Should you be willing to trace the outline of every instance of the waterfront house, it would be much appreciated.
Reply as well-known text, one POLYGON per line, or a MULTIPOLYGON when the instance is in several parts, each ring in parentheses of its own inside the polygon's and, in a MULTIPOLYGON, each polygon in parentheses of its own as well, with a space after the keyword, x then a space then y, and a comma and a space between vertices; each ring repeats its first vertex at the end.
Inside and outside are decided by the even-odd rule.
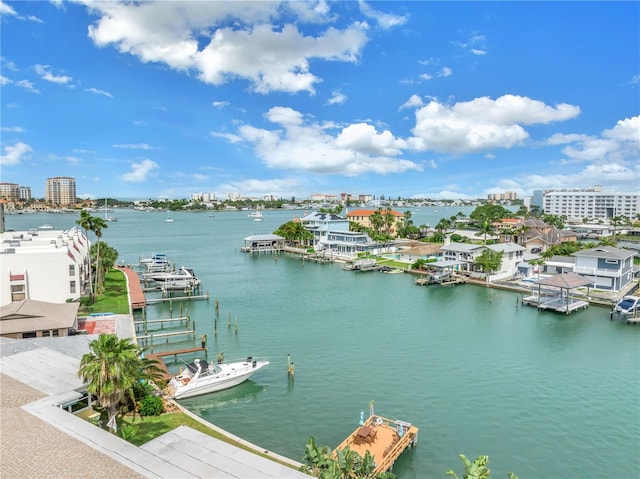
MULTIPOLYGON (((404 221, 404 214, 394 210, 388 210, 362 209, 358 209, 347 213, 346 216, 348 220, 357 223, 363 227, 372 229, 371 216, 378 211, 384 217, 389 211, 393 218, 393 220, 389 227, 389 231, 388 232, 391 237, 396 237, 399 224, 404 221)), ((386 231, 384 225, 381 233, 386 231)))
POLYGON ((487 246, 479 244, 448 242, 448 236, 445 240, 445 244, 441 247, 444 261, 455 261, 460 263, 462 271, 474 271, 474 264, 477 258, 487 246))
POLYGON ((301 218, 300 221, 305 229, 314 235, 312 245, 315 249, 321 243, 328 238, 329 232, 349 232, 349 220, 341 216, 329 213, 312 212, 301 218))
POLYGON ((328 231, 326 237, 321 240, 316 246, 316 251, 328 256, 352 260, 356 258, 359 253, 371 252, 374 253, 380 244, 371 240, 366 233, 347 231, 328 231))
POLYGON ((513 233, 509 233, 507 237, 503 235, 503 241, 510 240, 525 247, 529 251, 537 251, 544 252, 552 247, 568 241, 577 241, 578 237, 577 232, 566 230, 561 230, 553 226, 547 224, 542 220, 534 218, 529 218, 517 224, 513 233))
POLYGON ((55 230, 31 230, 24 232, 7 232, 0 235, 0 306, 15 301, 29 299, 54 303, 63 303, 69 300, 78 300, 89 286, 89 255, 90 243, 82 231, 77 228, 65 231, 55 230))
POLYGON ((518 270, 518 263, 523 261, 526 248, 520 245, 513 243, 498 243, 500 244, 487 245, 485 248, 496 252, 502 253, 502 260, 500 269, 489 276, 487 281, 492 281, 505 278, 510 277, 516 274, 518 270))
POLYGON ((285 239, 281 236, 274 234, 261 234, 257 235, 253 235, 244 238, 244 242, 245 246, 241 248, 241 251, 252 253, 271 253, 283 251, 285 243, 285 239))
POLYGON ((633 280, 633 259, 635 252, 630 250, 607 246, 598 246, 598 247, 582 250, 572 254, 576 259, 574 272, 584 277, 592 279, 594 288, 612 291, 620 291, 633 280))

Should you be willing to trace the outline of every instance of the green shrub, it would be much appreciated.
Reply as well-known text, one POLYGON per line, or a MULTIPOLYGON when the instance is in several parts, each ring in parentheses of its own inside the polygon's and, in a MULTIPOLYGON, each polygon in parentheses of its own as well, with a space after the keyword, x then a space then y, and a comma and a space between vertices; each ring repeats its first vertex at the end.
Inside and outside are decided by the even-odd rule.
POLYGON ((140 409, 139 411, 141 416, 156 416, 161 415, 164 410, 164 404, 162 398, 157 396, 145 396, 140 403, 140 409))

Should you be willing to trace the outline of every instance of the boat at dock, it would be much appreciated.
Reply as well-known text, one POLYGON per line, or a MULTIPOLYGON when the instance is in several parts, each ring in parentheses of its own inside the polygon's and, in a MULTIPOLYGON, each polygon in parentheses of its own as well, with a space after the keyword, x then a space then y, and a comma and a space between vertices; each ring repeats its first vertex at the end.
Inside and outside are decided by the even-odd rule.
POLYGON ((614 308, 611 313, 611 317, 616 316, 624 316, 622 317, 637 316, 640 311, 640 297, 631 295, 625 295, 622 300, 618 302, 614 308))
POLYGON ((196 276, 193 269, 182 266, 178 270, 172 271, 161 271, 145 273, 142 274, 143 279, 148 280, 152 280, 158 282, 191 282, 192 285, 199 284, 200 282, 196 276))
POLYGON ((250 356, 243 361, 213 364, 201 359, 195 359, 193 363, 189 363, 185 369, 178 375, 172 378, 168 386, 171 397, 175 399, 181 399, 215 392, 233 387, 245 381, 262 368, 268 365, 269 361, 259 361, 250 356))
POLYGON ((372 259, 361 259, 357 260, 352 263, 345 264, 343 267, 344 270, 359 271, 370 271, 375 270, 378 268, 376 259, 370 258, 372 259))

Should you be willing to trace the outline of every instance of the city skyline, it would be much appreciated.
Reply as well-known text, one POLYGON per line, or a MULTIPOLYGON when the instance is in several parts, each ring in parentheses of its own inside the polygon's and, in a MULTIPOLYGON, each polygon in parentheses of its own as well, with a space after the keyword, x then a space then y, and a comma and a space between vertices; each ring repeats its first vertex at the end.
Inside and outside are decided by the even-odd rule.
POLYGON ((540 189, 593 187, 622 192, 636 192, 640 183, 639 6, 637 2, 188 2, 150 3, 64 1, 47 2, 0 2, 2 18, 1 99, 1 181, 31 187, 33 197, 45 197, 45 177, 76 177, 78 197, 151 198, 186 198, 192 193, 239 194, 249 197, 273 196, 306 198, 316 193, 440 199, 486 198, 488 194, 514 191, 521 199, 540 189))

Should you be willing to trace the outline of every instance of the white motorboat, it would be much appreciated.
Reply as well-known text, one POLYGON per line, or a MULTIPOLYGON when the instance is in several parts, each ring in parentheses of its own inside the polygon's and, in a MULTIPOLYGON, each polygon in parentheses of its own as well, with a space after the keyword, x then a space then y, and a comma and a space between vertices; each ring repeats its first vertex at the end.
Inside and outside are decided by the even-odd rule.
POLYGON ((104 221, 109 222, 117 222, 117 217, 108 215, 108 206, 107 199, 105 199, 104 214, 104 221))
POLYGON ((617 303, 612 312, 622 316, 630 316, 640 312, 640 297, 629 295, 625 295, 621 301, 617 303))
POLYGON ((54 228, 52 225, 48 224, 45 224, 38 227, 39 230, 50 230, 54 228))
POLYGON ((257 219, 262 219, 263 216, 261 212, 259 211, 254 211, 246 215, 250 218, 257 219))
POLYGON ((177 281, 184 281, 188 280, 199 284, 199 281, 195 274, 193 269, 182 266, 178 270, 170 271, 162 271, 143 273, 143 278, 149 280, 153 280, 158 282, 177 281))
POLYGON ((188 364, 184 371, 172 378, 169 384, 169 388, 172 398, 181 399, 210 393, 233 387, 249 379, 255 372, 268 365, 269 361, 257 361, 251 355, 243 361, 215 364, 211 364, 204 360, 197 359, 192 363, 188 364))

